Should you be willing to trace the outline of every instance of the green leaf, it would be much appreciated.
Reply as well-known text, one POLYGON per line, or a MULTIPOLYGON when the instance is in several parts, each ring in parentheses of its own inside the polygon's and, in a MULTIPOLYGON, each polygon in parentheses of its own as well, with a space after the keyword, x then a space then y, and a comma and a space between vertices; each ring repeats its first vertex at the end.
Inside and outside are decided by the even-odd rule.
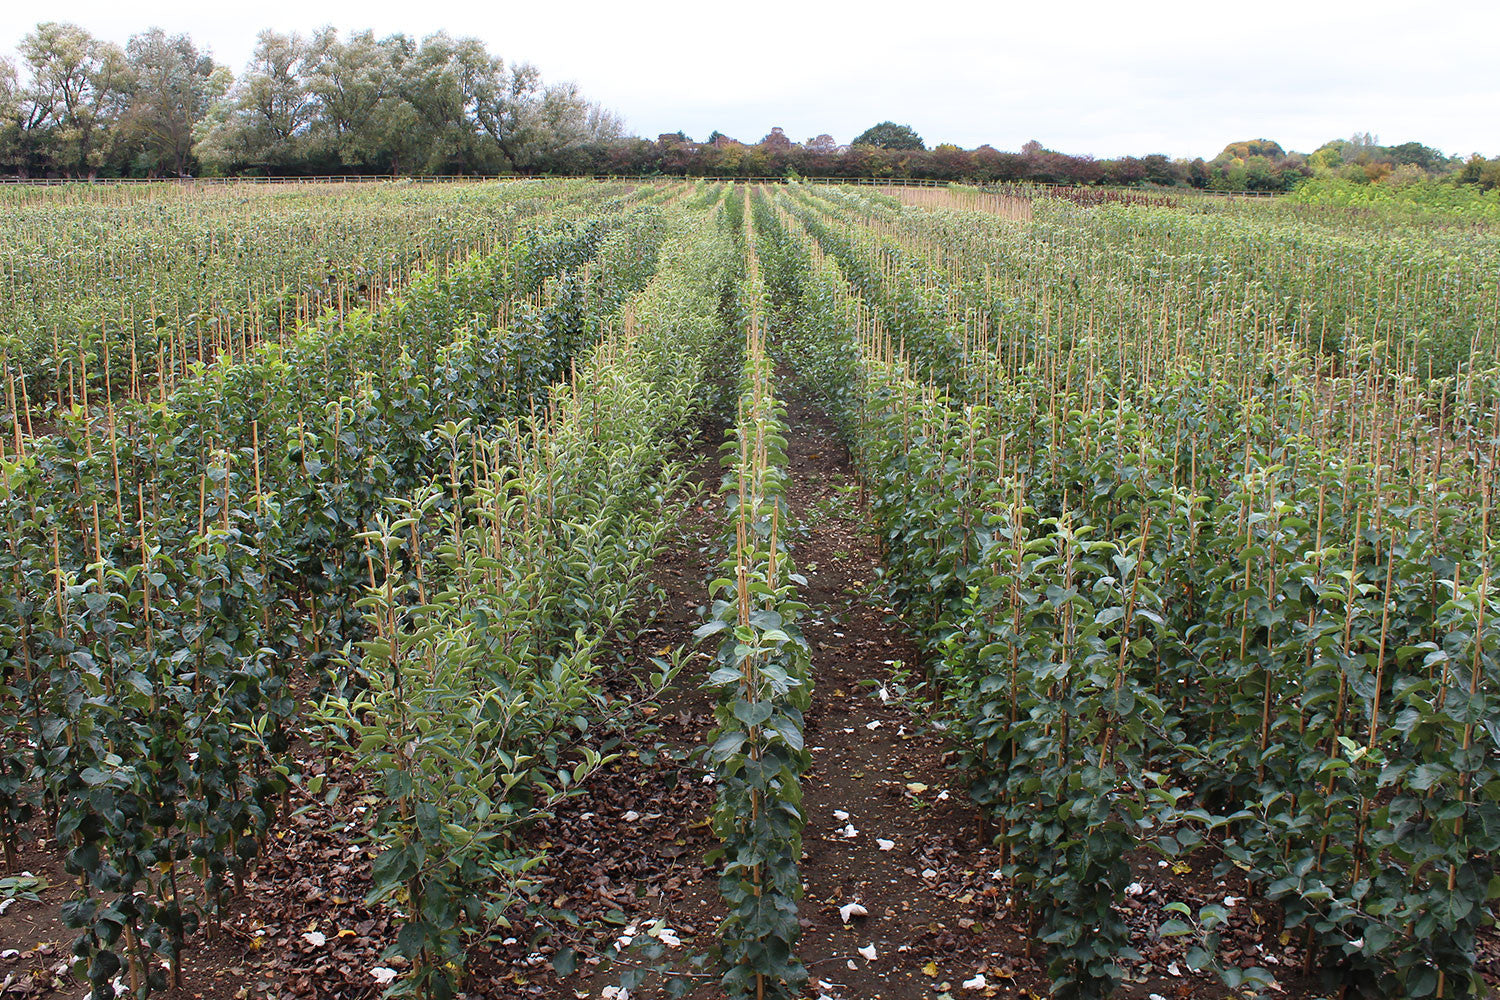
POLYGON ((729 623, 721 620, 710 620, 697 628, 692 635, 697 639, 703 639, 718 633, 729 627, 729 623))
POLYGON ((737 699, 733 706, 733 715, 747 727, 758 726, 767 721, 773 713, 774 707, 770 701, 748 702, 742 699, 737 699))
POLYGON ((738 752, 747 740, 747 734, 739 730, 732 730, 722 733, 716 740, 710 751, 712 758, 716 760, 723 760, 738 752))

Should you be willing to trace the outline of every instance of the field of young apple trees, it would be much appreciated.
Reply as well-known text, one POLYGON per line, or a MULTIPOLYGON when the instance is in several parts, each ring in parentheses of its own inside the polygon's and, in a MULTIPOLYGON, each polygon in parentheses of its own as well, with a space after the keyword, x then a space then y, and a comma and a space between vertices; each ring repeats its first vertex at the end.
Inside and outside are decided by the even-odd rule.
POLYGON ((1089 198, 1018 187, 996 192, 554 180, 440 185, 16 187, 0 195, 0 844, 0 996, 721 997, 1472 996, 1499 985, 1500 613, 1490 539, 1500 435, 1500 229, 1486 220, 1199 196, 1089 198))

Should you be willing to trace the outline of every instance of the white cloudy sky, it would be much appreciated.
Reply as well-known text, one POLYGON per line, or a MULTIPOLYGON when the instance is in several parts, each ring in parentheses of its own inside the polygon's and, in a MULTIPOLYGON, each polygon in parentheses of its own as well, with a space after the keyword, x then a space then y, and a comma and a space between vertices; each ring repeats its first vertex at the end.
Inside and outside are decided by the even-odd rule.
POLYGON ((752 142, 779 124, 797 141, 826 131, 842 142, 883 118, 909 123, 929 141, 1014 149, 1033 137, 1054 148, 1103 156, 1163 152, 1176 156, 1213 156, 1227 141, 1264 136, 1306 151, 1331 138, 1369 130, 1388 143, 1417 139, 1451 153, 1500 155, 1500 0, 1331 0, 1131 3, 1084 0, 1021 5, 1000 0, 891 4, 850 2, 753 5, 692 1, 445 4, 407 0, 266 0, 251 4, 169 0, 147 4, 77 0, 64 6, 0 3, 0 51, 9 52, 40 17, 67 20, 120 43, 147 25, 190 34, 238 72, 262 28, 306 31, 322 25, 421 35, 441 29, 482 38, 497 55, 536 63, 548 79, 574 79, 587 94, 622 113, 633 131, 648 136, 680 128, 702 140, 713 128, 752 142))

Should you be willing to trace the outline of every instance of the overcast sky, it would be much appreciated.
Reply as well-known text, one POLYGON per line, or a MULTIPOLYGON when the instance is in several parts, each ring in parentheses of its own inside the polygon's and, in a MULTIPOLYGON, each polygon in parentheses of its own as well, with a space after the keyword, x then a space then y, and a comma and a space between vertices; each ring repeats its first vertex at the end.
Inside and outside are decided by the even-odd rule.
POLYGON ((1051 148, 1100 156, 1150 153, 1213 157, 1228 141, 1264 137, 1305 152, 1332 138, 1369 130, 1387 144, 1416 139, 1450 153, 1500 155, 1500 0, 1449 0, 1431 7, 1413 0, 1308 0, 1249 3, 1160 1, 1150 5, 1082 0, 1026 5, 1003 2, 734 4, 682 2, 455 3, 384 0, 264 0, 250 5, 174 0, 147 4, 78 0, 55 7, 17 2, 0 3, 0 50, 9 54, 40 17, 71 21, 118 43, 149 25, 190 34, 238 73, 262 28, 308 31, 322 25, 420 36, 438 30, 478 37, 506 60, 531 61, 551 80, 574 79, 589 96, 622 113, 632 131, 650 137, 680 128, 700 141, 714 128, 751 143, 779 124, 797 142, 826 131, 842 143, 884 118, 912 125, 928 142, 1016 149, 1033 137, 1051 148))

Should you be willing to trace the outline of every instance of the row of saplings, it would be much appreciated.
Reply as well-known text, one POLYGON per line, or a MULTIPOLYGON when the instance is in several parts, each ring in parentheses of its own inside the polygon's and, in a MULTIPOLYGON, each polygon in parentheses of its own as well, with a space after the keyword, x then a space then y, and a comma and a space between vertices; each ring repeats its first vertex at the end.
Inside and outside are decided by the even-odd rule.
MULTIPOLYGON (((34 811, 43 811, 84 891, 64 911, 97 997, 113 996, 117 978, 139 996, 165 984, 161 958, 177 978, 183 948, 203 915, 218 922, 228 894, 264 848, 274 815, 308 807, 319 790, 295 774, 288 757, 296 707, 289 664, 304 661, 326 689, 353 694, 368 683, 361 640, 381 642, 381 609, 358 596, 408 564, 463 557, 459 531, 419 537, 422 518, 462 527, 490 490, 505 505, 529 488, 558 499, 554 477, 579 473, 543 464, 496 486, 494 470, 547 438, 565 405, 548 406, 547 390, 598 337, 622 301, 649 281, 668 226, 658 210, 540 227, 468 268, 473 275, 419 278, 408 297, 374 316, 358 313, 232 364, 213 366, 180 386, 164 406, 123 401, 64 417, 55 434, 20 441, 0 483, 0 673, 5 680, 0 825, 9 859, 34 811), (415 557, 392 552, 390 496, 416 497, 424 509, 400 530, 415 557), (349 386, 342 399, 307 390, 309 385, 349 386), (507 378, 495 379, 494 358, 507 360, 507 378)), ((544 656, 571 634, 578 606, 528 620, 525 656, 544 656)), ((532 525, 525 559, 568 565, 547 539, 572 528, 542 518, 532 525)), ((593 546, 646 527, 589 512, 593 546)), ((538 586, 520 557, 490 585, 506 593, 538 586)), ((501 790, 522 802, 546 779, 523 768, 527 788, 501 790)), ((416 956, 426 947, 408 931, 400 944, 416 956)), ((661 416, 630 397, 638 422, 661 416)), ((592 483, 610 480, 592 467, 582 471, 592 483)), ((411 811, 426 833, 431 817, 411 811)))
MULTIPOLYGON (((800 321, 787 346, 849 437, 873 508, 894 596, 927 638, 948 716, 961 732, 977 801, 991 817, 1060 994, 1101 997, 1118 986, 1133 952, 1121 907, 1136 855, 1208 865, 1279 905, 1286 937, 1330 986, 1416 997, 1481 992, 1476 940, 1497 888, 1492 859, 1500 842, 1500 729, 1494 722, 1500 655, 1479 496, 1494 472, 1484 459, 1466 480, 1426 486, 1338 441, 1315 447, 1264 414, 1309 412, 1308 401, 1273 382, 1242 399, 1237 388, 1190 377, 1095 391, 1093 407, 1065 394, 1064 368, 995 372, 984 384, 1004 387, 984 404, 907 376, 910 367, 941 373, 951 355, 908 360, 881 330, 880 304, 921 299, 888 291, 864 300, 787 216, 765 211, 767 283, 794 296, 800 321)), ((1216 971, 1234 988, 1268 985, 1270 970, 1224 962, 1217 950, 1232 914, 1214 901, 1197 909, 1171 903, 1156 933, 1189 938, 1188 965, 1216 971)))

